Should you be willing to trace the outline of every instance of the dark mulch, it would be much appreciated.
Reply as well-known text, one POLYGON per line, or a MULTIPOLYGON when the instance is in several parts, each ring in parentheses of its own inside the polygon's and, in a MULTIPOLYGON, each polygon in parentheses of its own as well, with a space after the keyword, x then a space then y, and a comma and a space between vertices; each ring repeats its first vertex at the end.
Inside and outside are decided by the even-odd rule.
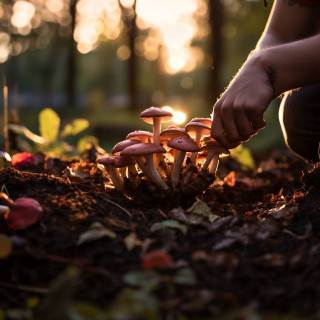
MULTIPOLYGON (((180 197, 178 201, 155 201, 151 198, 137 201, 128 198, 115 191, 105 187, 108 180, 102 171, 90 162, 64 162, 58 159, 46 161, 44 165, 19 170, 11 168, 0 169, 0 186, 5 185, 12 199, 20 197, 30 197, 38 200, 44 208, 44 217, 40 223, 21 231, 10 231, 3 218, 0 218, 0 232, 12 237, 15 243, 13 252, 8 258, 0 261, 0 305, 2 309, 23 308, 28 298, 43 295, 36 292, 38 288, 48 288, 51 282, 70 265, 77 266, 81 271, 74 299, 90 302, 105 308, 111 305, 116 295, 124 286, 123 275, 130 271, 141 270, 142 252, 162 248, 172 255, 174 262, 173 270, 185 265, 195 271, 198 284, 188 287, 176 285, 174 290, 165 290, 162 286, 155 291, 162 315, 184 315, 189 319, 203 319, 207 316, 223 313, 227 310, 251 306, 260 312, 294 313, 307 317, 320 317, 320 199, 320 166, 313 170, 298 159, 279 152, 262 164, 261 168, 253 172, 243 172, 234 160, 223 160, 218 173, 222 180, 232 169, 236 171, 235 187, 219 180, 202 195, 197 195, 210 206, 212 213, 221 218, 211 222, 204 220, 193 224, 190 219, 186 236, 172 229, 150 232, 153 223, 169 219, 179 219, 176 208, 180 205, 184 209, 189 208, 195 200, 194 196, 180 197), (93 223, 98 221, 116 233, 116 239, 104 238, 77 246, 78 237, 93 223), (133 231, 141 241, 151 238, 148 248, 137 247, 129 251, 122 240, 133 231), (131 213, 131 217, 109 200, 119 204, 131 213), (68 169, 68 167, 82 173, 81 177, 68 169)), ((173 271, 163 270, 159 273, 169 273, 173 271)))

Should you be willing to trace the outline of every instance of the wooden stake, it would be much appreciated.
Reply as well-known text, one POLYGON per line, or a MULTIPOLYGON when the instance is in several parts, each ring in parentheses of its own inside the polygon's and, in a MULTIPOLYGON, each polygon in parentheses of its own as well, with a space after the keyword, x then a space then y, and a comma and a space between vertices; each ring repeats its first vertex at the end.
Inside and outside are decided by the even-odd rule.
POLYGON ((3 131, 5 146, 5 152, 9 153, 9 145, 8 126, 8 88, 5 77, 3 77, 3 94, 4 112, 3 110, 4 118, 3 131))

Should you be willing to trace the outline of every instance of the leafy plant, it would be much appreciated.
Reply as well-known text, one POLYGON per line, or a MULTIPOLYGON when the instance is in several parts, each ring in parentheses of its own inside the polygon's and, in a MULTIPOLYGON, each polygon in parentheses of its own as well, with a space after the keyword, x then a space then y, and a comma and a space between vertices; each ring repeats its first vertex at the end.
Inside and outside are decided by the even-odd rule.
POLYGON ((40 136, 34 133, 24 126, 11 124, 9 125, 9 129, 17 134, 22 134, 28 139, 32 141, 35 145, 34 151, 40 151, 48 154, 69 156, 76 155, 84 151, 85 146, 88 144, 93 144, 97 143, 97 139, 91 136, 86 136, 79 140, 77 149, 66 142, 65 139, 71 136, 75 136, 82 132, 89 127, 89 122, 85 119, 74 119, 61 130, 60 126, 61 120, 58 114, 52 108, 44 108, 39 114, 39 128, 40 136))

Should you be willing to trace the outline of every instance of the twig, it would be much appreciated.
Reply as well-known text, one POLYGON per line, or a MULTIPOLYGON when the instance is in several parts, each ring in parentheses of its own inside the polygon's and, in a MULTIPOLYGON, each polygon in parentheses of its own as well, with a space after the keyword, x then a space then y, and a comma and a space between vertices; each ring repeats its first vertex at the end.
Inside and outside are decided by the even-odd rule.
POLYGON ((43 288, 33 287, 22 285, 17 285, 9 283, 4 282, 0 282, 0 286, 15 289, 30 292, 40 294, 47 294, 49 293, 49 289, 43 288))
POLYGON ((126 209, 120 205, 113 201, 108 199, 101 195, 98 196, 100 197, 107 202, 112 204, 116 206, 126 213, 128 215, 129 215, 130 218, 132 218, 132 214, 126 209))
POLYGON ((3 78, 3 94, 4 112, 3 110, 4 117, 3 132, 5 144, 5 152, 9 153, 9 145, 8 126, 8 87, 7 85, 5 75, 3 78))

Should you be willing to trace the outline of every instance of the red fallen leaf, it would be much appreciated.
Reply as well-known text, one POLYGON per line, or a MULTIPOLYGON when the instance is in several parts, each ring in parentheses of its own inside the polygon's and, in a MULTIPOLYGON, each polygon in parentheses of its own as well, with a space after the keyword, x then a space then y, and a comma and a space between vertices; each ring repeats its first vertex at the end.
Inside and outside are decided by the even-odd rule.
POLYGON ((17 230, 21 230, 26 228, 38 222, 42 218, 43 214, 43 210, 39 202, 34 199, 30 198, 18 198, 15 202, 9 205, 10 211, 5 214, 5 218, 8 225, 10 229, 17 230))
POLYGON ((231 171, 224 179, 224 181, 228 186, 233 187, 235 186, 236 182, 236 175, 234 171, 231 171))
POLYGON ((17 153, 12 156, 11 162, 12 166, 16 167, 29 165, 36 164, 36 159, 32 154, 25 152, 21 153, 17 153))
POLYGON ((148 270, 158 268, 166 268, 170 266, 172 264, 173 260, 171 255, 170 255, 166 252, 160 249, 158 249, 150 252, 144 255, 142 259, 143 261, 142 265, 144 270, 148 270))

